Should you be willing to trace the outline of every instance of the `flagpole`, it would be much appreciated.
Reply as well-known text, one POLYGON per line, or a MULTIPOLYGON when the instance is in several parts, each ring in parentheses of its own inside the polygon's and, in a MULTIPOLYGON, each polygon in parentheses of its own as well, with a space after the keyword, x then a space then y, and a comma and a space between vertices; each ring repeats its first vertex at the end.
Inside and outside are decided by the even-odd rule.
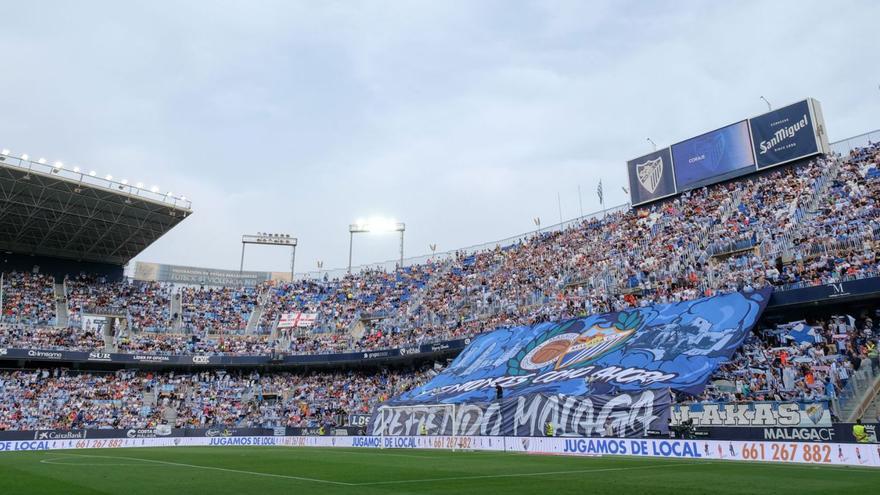
POLYGON ((578 193, 580 217, 583 218, 584 214, 583 211, 582 198, 581 189, 580 185, 577 186, 578 192, 578 193))
POLYGON ((557 192, 558 205, 559 213, 559 220, 560 226, 563 222, 563 220, 561 206, 561 196, 559 192, 557 192))

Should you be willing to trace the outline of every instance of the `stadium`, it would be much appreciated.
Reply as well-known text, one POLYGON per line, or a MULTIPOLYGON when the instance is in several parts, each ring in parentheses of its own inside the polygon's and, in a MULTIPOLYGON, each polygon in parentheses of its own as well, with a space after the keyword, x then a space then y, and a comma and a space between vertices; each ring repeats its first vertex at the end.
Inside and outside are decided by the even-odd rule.
MULTIPOLYGON (((307 169, 308 141, 329 130, 314 116, 308 120, 297 185, 280 169, 225 146, 208 167, 182 159, 183 167, 154 167, 160 178, 207 193, 191 198, 150 185, 22 151, 14 139, 37 139, 51 148, 78 150, 83 134, 95 132, 89 119, 38 126, 39 116, 10 107, 0 151, 0 483, 7 493, 486 493, 868 493, 880 483, 880 136, 874 110, 862 121, 851 114, 870 103, 847 107, 837 88, 815 84, 815 94, 799 94, 801 85, 776 89, 782 104, 746 108, 737 99, 716 111, 700 107, 713 98, 680 103, 680 115, 661 115, 668 139, 611 148, 617 160, 577 171, 596 193, 598 209, 578 212, 566 221, 558 192, 559 222, 500 240, 480 236, 482 244, 406 257, 405 235, 424 241, 416 225, 389 218, 360 219, 355 198, 338 198, 340 178, 369 193, 376 185, 353 175, 307 169), (355 248, 370 250, 369 233, 394 244, 395 260, 353 264, 355 248), (297 252, 337 261, 340 268, 297 271, 297 252), (350 217, 344 243, 331 236, 335 207, 350 217), (296 197, 304 183, 323 199, 299 209, 296 197), (235 193, 212 194, 211 181, 228 182, 235 193), (286 233, 290 216, 310 235, 286 233), (225 158, 236 165, 230 181, 222 168, 225 158), (187 180, 196 169, 205 183, 187 180)), ((138 140, 165 85, 209 84, 207 79, 176 66, 180 74, 151 87, 148 70, 138 71, 138 82, 112 90, 138 96, 137 111, 148 115, 132 127, 93 107, 87 111, 106 133, 92 139, 96 162, 130 161, 151 165, 205 128, 227 125, 226 118, 186 107, 184 101, 202 96, 187 89, 170 100, 192 133, 174 132, 155 143, 155 154, 116 149, 114 139, 138 140)), ((238 76, 266 83, 247 97, 223 88, 224 106, 248 105, 231 126, 238 132, 277 79, 259 79, 231 62, 214 60, 221 40, 197 30, 196 52, 164 46, 156 54, 225 68, 219 86, 234 88, 238 76)), ((417 184, 397 181, 417 192, 400 214, 478 217, 478 236, 509 213, 447 202, 430 208, 422 203, 444 196, 444 176, 459 174, 452 164, 417 184)), ((105 35, 133 51, 162 37, 164 11, 143 32, 133 18, 108 20, 94 51, 113 50, 105 35)), ((293 47, 267 36, 280 26, 249 24, 250 5, 204 21, 249 42, 293 47)), ((308 50, 340 55, 309 29, 310 22, 371 19, 370 38, 380 36, 370 10, 343 14, 302 7, 308 50)), ((13 28, 0 42, 29 53, 64 52, 63 42, 16 39, 13 28)), ((324 102, 347 101, 340 82, 315 76, 300 87, 340 90, 324 102)), ((501 179, 512 204, 539 202, 501 179)), ((638 111, 659 117, 671 103, 641 101, 638 111)), ((443 16, 424 4, 407 14, 433 23, 443 16)), ((430 51, 437 40, 407 31, 404 37, 430 51)), ((61 27, 84 12, 45 13, 61 27)), ((554 154, 563 148, 556 136, 538 134, 554 154)), ((299 17, 276 5, 268 11, 290 22, 299 17)), ((576 139, 615 141, 620 137, 603 124, 609 135, 576 139)), ((100 75, 74 72, 100 87, 100 75)), ((492 195, 492 177, 475 180, 492 195)), ((575 154, 590 161, 595 143, 575 154)), ((24 91, 26 85, 10 80, 6 90, 24 91)), ((371 122, 368 135, 378 141, 379 124, 371 122)), ((362 149, 335 136, 334 146, 362 149)), ((877 7, 855 3, 847 13, 877 7)), ((391 134, 409 134, 399 121, 391 134)), ((516 81, 536 77, 513 70, 516 81)), ((108 107, 126 106, 107 95, 108 107)), ((523 151, 504 135, 504 146, 523 151)), ((393 201, 379 193, 371 201, 393 201)))

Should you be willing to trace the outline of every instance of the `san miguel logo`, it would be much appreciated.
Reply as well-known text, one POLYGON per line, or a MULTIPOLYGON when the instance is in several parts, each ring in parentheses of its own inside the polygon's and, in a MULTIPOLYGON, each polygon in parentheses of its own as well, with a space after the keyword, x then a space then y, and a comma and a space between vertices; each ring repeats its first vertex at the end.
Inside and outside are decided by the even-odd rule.
POLYGON ((662 156, 652 160, 648 160, 643 163, 637 164, 635 165, 637 177, 639 182, 648 192, 653 194, 656 190, 659 184, 663 174, 663 160, 662 156))
POLYGON ((576 368, 588 365, 608 353, 620 347, 637 331, 643 320, 639 312, 618 313, 617 321, 597 323, 581 332, 568 331, 578 320, 573 320, 560 325, 556 328, 545 333, 527 345, 513 358, 508 361, 508 374, 519 375, 546 369, 558 370, 576 368))

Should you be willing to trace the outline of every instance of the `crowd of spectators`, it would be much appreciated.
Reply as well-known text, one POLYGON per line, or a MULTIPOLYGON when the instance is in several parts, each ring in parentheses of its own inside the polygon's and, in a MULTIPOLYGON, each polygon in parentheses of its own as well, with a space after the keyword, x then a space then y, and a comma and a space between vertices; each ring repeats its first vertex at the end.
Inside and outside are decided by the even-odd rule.
POLYGON ((65 282, 69 320, 72 325, 81 325, 81 314, 112 314, 125 315, 132 328, 147 331, 166 330, 172 326, 171 309, 172 285, 158 282, 142 281, 130 281, 110 282, 104 277, 86 274, 81 274, 75 277, 68 277, 65 282))
POLYGON ((87 428, 149 428, 164 424, 174 427, 302 427, 341 426, 347 424, 349 414, 368 414, 375 405, 425 382, 438 372, 432 367, 413 370, 362 372, 328 372, 307 374, 209 371, 193 373, 121 370, 108 373, 77 372, 60 368, 49 369, 0 371, 0 430, 72 429, 87 428))
POLYGON ((54 279, 46 274, 11 271, 4 274, 3 283, 3 298, 2 305, 3 321, 40 325, 54 324, 55 318, 54 279))
POLYGON ((105 344, 102 336, 93 330, 87 330, 71 327, 60 328, 41 326, 36 326, 20 323, 0 323, 0 347, 27 348, 35 348, 49 350, 75 350, 90 351, 103 348, 105 344))
POLYGON ((863 368, 870 368, 875 375, 880 369, 878 350, 880 331, 880 309, 855 317, 843 314, 815 320, 811 319, 765 328, 754 333, 728 364, 723 365, 713 376, 712 380, 698 401, 751 401, 755 400, 786 401, 834 400, 838 398, 855 372, 863 368))
MULTIPOLYGON (((118 349, 141 352, 254 353, 272 352, 307 354, 379 349, 464 337, 496 328, 687 299, 772 285, 780 290, 880 275, 875 246, 880 238, 880 172, 880 146, 853 150, 847 157, 828 157, 686 192, 677 197, 642 208, 618 210, 573 223, 564 229, 541 231, 508 244, 384 272, 370 270, 333 280, 314 280, 289 283, 266 282, 255 288, 170 287, 143 283, 102 284, 91 278, 67 280, 70 313, 93 305, 119 306, 131 315, 129 331, 117 337, 118 349), (313 328, 274 329, 280 315, 291 311, 318 315, 313 328), (170 314, 173 297, 180 297, 181 315, 170 314)), ((52 314, 51 280, 35 275, 17 274, 7 280, 19 288, 3 311, 14 310, 19 319, 43 320, 36 314, 52 314)))

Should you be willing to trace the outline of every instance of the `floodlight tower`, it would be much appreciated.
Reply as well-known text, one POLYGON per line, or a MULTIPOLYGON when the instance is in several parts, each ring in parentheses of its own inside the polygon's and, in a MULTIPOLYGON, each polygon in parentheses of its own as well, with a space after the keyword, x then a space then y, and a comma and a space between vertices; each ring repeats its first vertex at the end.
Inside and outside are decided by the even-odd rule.
POLYGON ((295 256, 298 239, 288 234, 270 233, 258 233, 255 235, 242 234, 242 241, 241 258, 239 276, 243 274, 243 267, 245 256, 245 248, 247 244, 270 245, 291 247, 290 281, 293 282, 294 278, 295 260, 295 256))
POLYGON ((350 238, 350 243, 348 269, 348 273, 351 273, 353 245, 353 235, 356 233, 368 233, 373 232, 377 233, 400 232, 400 268, 403 268, 404 246, 404 240, 405 224, 394 220, 384 219, 371 219, 366 221, 359 220, 349 226, 350 238))

